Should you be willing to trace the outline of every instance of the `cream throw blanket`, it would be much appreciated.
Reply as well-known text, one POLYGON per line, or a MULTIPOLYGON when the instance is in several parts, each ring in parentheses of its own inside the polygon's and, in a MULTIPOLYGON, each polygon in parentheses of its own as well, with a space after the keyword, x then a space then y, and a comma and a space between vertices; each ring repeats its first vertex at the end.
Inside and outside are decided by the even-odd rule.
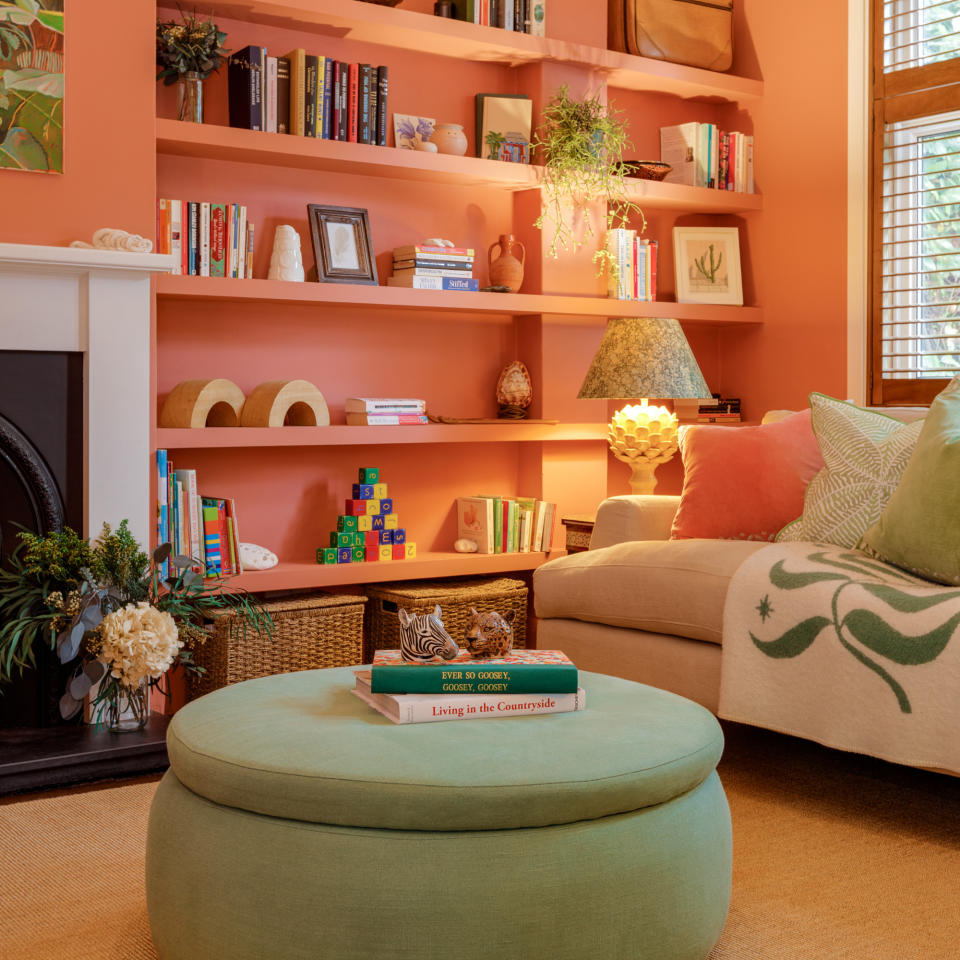
POLYGON ((960 773, 960 589, 935 586, 875 560, 858 551, 828 545, 802 542, 771 545, 749 556, 733 576, 725 604, 719 716, 803 737, 832 747, 873 755, 890 761, 960 773))

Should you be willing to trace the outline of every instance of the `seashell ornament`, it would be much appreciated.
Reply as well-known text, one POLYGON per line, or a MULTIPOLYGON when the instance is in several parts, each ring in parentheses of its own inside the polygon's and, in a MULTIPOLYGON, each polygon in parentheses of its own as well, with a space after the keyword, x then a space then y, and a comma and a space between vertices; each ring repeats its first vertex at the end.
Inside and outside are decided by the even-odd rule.
POLYGON ((462 538, 455 541, 454 546, 454 550, 459 553, 474 553, 478 551, 478 544, 473 540, 466 538, 462 538))
POLYGON ((506 366, 500 374, 496 389, 496 398, 499 406, 498 417, 508 419, 526 419, 533 397, 532 384, 528 370, 521 361, 515 360, 506 366))

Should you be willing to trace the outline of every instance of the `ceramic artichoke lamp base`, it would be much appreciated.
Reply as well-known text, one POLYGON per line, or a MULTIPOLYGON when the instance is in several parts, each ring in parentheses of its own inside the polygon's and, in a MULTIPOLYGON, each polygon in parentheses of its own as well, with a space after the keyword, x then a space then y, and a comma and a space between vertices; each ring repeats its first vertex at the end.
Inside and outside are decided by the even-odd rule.
POLYGON ((615 413, 608 427, 608 438, 613 456, 631 466, 630 492, 635 495, 654 494, 657 484, 655 472, 660 464, 668 461, 678 449, 678 422, 675 414, 663 407, 648 405, 647 400, 642 400, 640 405, 629 405, 615 413))

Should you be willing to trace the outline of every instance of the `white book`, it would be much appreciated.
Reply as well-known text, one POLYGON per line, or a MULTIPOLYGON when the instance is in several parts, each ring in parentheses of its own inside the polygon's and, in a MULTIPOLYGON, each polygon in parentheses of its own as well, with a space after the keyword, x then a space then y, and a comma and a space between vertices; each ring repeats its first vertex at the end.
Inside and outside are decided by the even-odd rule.
POLYGON ((200 268, 199 275, 205 277, 210 277, 210 202, 201 202, 200 207, 200 221, 199 225, 200 241, 200 268))
POLYGON ((247 209, 245 205, 241 205, 239 213, 238 242, 238 257, 237 264, 238 268, 237 277, 243 279, 246 275, 246 225, 247 209))
POLYGON ((530 7, 531 24, 530 31, 531 35, 541 37, 545 37, 545 14, 546 0, 531 0, 530 7))
POLYGON ((552 547, 556 505, 552 503, 546 503, 544 510, 543 536, 541 546, 541 550, 548 553, 552 547))
POLYGON ((528 510, 521 510, 520 514, 519 551, 523 553, 530 552, 532 532, 532 511, 528 510))
POLYGON ((515 5, 515 0, 504 0, 503 8, 504 10, 504 21, 503 28, 509 31, 513 31, 514 27, 515 5))
POLYGON ((425 400, 413 398, 384 398, 350 397, 345 399, 345 412, 363 412, 374 413, 380 411, 396 412, 400 410, 413 413, 424 413, 426 405, 425 400))
POLYGON ((466 270, 420 267, 413 268, 395 268, 393 272, 393 277, 398 279, 410 277, 433 277, 437 278, 444 277, 460 279, 469 279, 473 277, 472 270, 466 270))
POLYGON ((182 274, 183 228, 183 202, 178 200, 171 200, 170 205, 171 231, 170 252, 174 256, 175 261, 172 273, 176 275, 182 274))
POLYGON ((226 255, 227 261, 225 275, 229 278, 235 278, 238 276, 237 271, 237 221, 235 217, 236 209, 236 204, 230 204, 227 211, 227 234, 226 255))
POLYGON ((534 529, 531 548, 535 552, 540 551, 542 547, 544 519, 544 511, 545 503, 539 499, 535 505, 534 512, 533 525, 534 529))
POLYGON ((697 135, 697 122, 690 122, 678 125, 660 128, 660 160, 671 164, 672 169, 665 179, 669 182, 691 185, 695 185, 695 166, 697 135))
POLYGON ((356 687, 350 692, 396 724, 468 719, 499 718, 527 715, 576 712, 585 708, 585 691, 580 687, 576 693, 551 694, 374 694, 370 692, 370 671, 355 671, 356 687))
POLYGON ((745 192, 754 193, 754 136, 747 136, 744 138, 745 144, 745 159, 744 163, 745 167, 745 192))
POLYGON ((277 133, 277 86, 278 58, 267 56, 265 60, 266 67, 265 74, 264 104, 265 122, 265 131, 277 133))

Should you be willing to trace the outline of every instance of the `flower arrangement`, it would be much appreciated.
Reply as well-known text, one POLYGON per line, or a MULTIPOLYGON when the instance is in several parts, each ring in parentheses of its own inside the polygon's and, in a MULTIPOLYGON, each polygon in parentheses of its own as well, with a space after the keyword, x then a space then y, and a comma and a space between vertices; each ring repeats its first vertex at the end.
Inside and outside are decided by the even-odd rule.
POLYGON ((139 725, 145 722, 147 696, 151 687, 161 688, 162 679, 173 665, 202 674, 203 670, 193 661, 193 651, 206 640, 205 620, 220 612, 235 611, 239 629, 256 628, 272 636, 273 624, 269 615, 250 594, 226 592, 220 580, 209 586, 193 568, 198 563, 190 557, 172 556, 170 544, 160 545, 150 558, 140 547, 124 520, 114 532, 106 523, 99 538, 92 544, 69 528, 42 536, 24 531, 6 569, 0 569, 0 687, 28 667, 36 666, 37 649, 46 642, 63 663, 77 663, 77 669, 60 702, 61 715, 67 720, 79 712, 85 695, 99 682, 95 703, 96 716, 113 725, 125 704, 139 725), (162 581, 159 569, 168 560, 173 574, 162 581))
POLYGON ((212 14, 209 20, 203 20, 194 15, 187 15, 180 9, 181 20, 158 21, 156 37, 158 67, 162 68, 156 79, 163 78, 165 85, 174 84, 183 74, 196 73, 201 80, 218 69, 230 51, 222 46, 227 36, 213 23, 212 14))

